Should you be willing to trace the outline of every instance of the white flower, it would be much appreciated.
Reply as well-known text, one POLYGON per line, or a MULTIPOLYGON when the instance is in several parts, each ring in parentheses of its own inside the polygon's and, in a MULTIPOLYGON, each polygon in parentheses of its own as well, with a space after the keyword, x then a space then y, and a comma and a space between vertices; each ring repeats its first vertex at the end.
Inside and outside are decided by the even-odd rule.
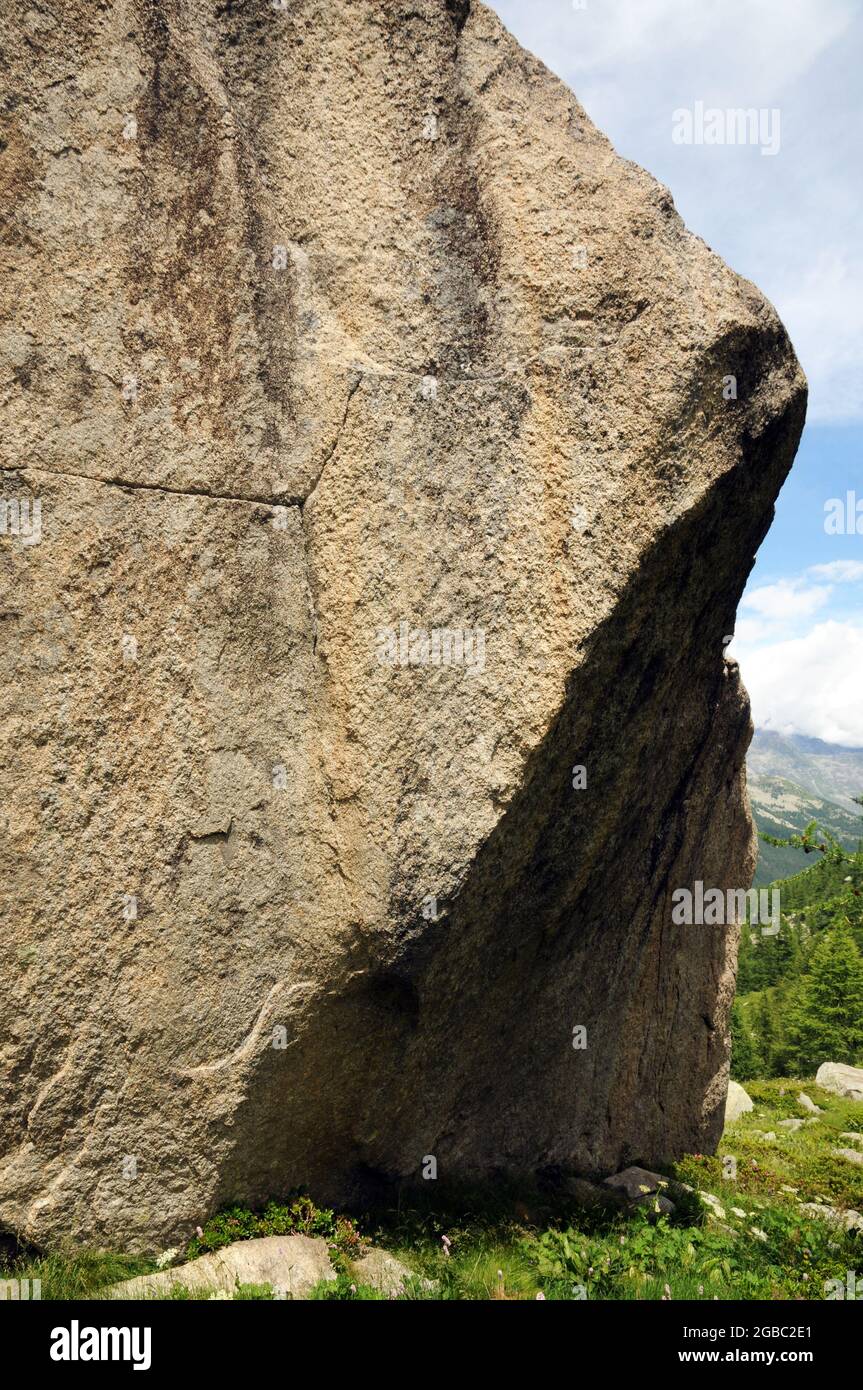
POLYGON ((763 1241, 767 1241, 768 1238, 765 1232, 759 1228, 751 1227, 751 1233, 757 1238, 763 1241))
POLYGON ((746 1218, 746 1212, 742 1209, 736 1207, 732 1207, 731 1210, 733 1214, 742 1219, 746 1218))
POLYGON ((219 1290, 209 1295, 209 1301, 232 1301, 232 1294, 223 1290, 219 1290))
POLYGON ((163 1269, 169 1265, 175 1260, 179 1253, 178 1248, 172 1248, 164 1251, 156 1260, 157 1268, 163 1269))

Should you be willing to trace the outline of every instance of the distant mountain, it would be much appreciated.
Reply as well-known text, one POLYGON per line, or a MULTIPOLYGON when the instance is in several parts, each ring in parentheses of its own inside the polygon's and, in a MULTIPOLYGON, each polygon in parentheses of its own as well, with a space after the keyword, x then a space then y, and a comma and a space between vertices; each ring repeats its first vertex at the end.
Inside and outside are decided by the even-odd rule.
MULTIPOLYGON (((863 809, 855 804, 851 797, 863 794, 863 749, 846 748, 802 735, 782 735, 768 730, 757 730, 747 758, 748 783, 754 818, 759 831, 783 838, 802 831, 812 819, 835 836, 849 850, 856 849, 863 834, 863 809)), ((764 886, 777 879, 786 878, 815 863, 821 856, 795 849, 770 846, 761 842, 755 886, 764 886)))
POLYGON ((771 777, 783 778, 819 797, 832 802, 858 816, 862 813, 852 800, 853 796, 863 794, 863 748, 849 748, 801 735, 783 735, 773 731, 758 729, 755 734, 747 758, 748 773, 756 780, 771 777))

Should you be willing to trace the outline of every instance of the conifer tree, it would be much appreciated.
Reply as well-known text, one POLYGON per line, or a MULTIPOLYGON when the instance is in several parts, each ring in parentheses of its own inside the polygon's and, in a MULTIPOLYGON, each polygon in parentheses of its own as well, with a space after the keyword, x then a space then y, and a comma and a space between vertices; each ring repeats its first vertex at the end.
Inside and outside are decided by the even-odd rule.
POLYGON ((807 972, 800 978, 790 1002, 787 1029, 791 1055, 799 1071, 813 1072, 825 1061, 853 1063, 863 1047, 863 960, 855 942, 847 918, 839 917, 830 929, 820 934, 812 949, 807 972))

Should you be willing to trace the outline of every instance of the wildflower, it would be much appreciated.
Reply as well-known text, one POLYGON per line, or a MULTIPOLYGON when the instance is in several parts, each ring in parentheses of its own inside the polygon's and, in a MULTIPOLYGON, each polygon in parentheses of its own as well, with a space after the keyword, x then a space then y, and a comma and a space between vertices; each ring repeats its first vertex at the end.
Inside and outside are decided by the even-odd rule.
POLYGON ((450 1252, 451 1241, 449 1237, 445 1234, 441 1237, 443 1249, 443 1253, 447 1256, 449 1256, 450 1252))
POLYGON ((195 1229, 198 1239, 204 1239, 204 1233, 202 1228, 199 1224, 195 1229))
POLYGON ((156 1263, 158 1269, 163 1269, 172 1263, 177 1256, 179 1252, 177 1248, 172 1248, 164 1251, 157 1259, 156 1263))
POLYGON ((541 1291, 539 1291, 536 1296, 536 1301, 545 1301, 545 1294, 541 1291))
POLYGON ((765 1232, 759 1228, 751 1227, 751 1233, 757 1238, 763 1241, 767 1241, 768 1238, 765 1232))

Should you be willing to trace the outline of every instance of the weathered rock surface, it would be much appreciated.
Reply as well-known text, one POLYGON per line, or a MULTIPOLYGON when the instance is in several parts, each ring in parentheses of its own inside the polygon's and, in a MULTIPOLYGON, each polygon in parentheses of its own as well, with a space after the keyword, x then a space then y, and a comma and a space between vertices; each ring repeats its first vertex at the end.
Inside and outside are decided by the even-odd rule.
POLYGON ((604 1181, 605 1185, 623 1192, 630 1200, 636 1201, 669 1185, 667 1178, 634 1165, 618 1173, 607 1177, 604 1181))
POLYGON ((843 1228, 848 1231, 863 1231, 863 1215, 852 1209, 841 1211, 829 1205, 811 1202, 813 1203, 800 1203, 800 1209, 811 1216, 828 1221, 843 1228))
POLYGON ((334 1281, 336 1277, 325 1240, 298 1235, 274 1236, 240 1241, 176 1267, 124 1281, 112 1287, 109 1295, 114 1298, 141 1299, 167 1296, 173 1288, 184 1288, 191 1292, 212 1291, 233 1295, 239 1285, 269 1285, 278 1297, 303 1298, 321 1281, 334 1281))
POLYGON ((846 1147, 835 1147, 831 1150, 835 1155, 839 1156, 854 1164, 863 1165, 863 1152, 857 1149, 853 1149, 846 1147))
POLYGON ((725 1126, 732 1123, 742 1115, 753 1110, 754 1106, 751 1098, 746 1091, 744 1087, 734 1080, 729 1080, 725 1106, 724 1119, 725 1126))
POLYGON ((844 1098, 863 1101, 863 1069, 837 1063, 825 1063, 820 1066, 816 1075, 816 1082, 823 1089, 844 1098))
MULTIPOLYGON (((371 1248, 358 1260, 353 1262, 352 1269, 357 1282, 368 1286, 390 1297, 396 1297, 402 1294, 409 1283, 415 1276, 413 1271, 389 1252, 378 1248, 371 1248)), ((430 1281, 422 1280, 424 1287, 431 1287, 430 1281)))
POLYGON ((823 1113, 822 1108, 817 1105, 806 1093, 800 1092, 797 1097, 797 1102, 802 1108, 806 1110, 812 1115, 817 1115, 823 1113))
POLYGON ((207 0, 67 0, 62 21, 19 3, 1 18, 7 100, 1 114, 3 497, 40 500, 41 536, 1 535, 4 922, 0 1030, 0 1223, 39 1243, 66 1236, 153 1250, 169 1245, 227 1198, 254 1202, 303 1184, 322 1200, 347 1200, 393 1179, 419 1180, 428 1155, 442 1176, 555 1166, 597 1175, 713 1147, 723 1124, 737 927, 675 924, 670 895, 681 886, 748 887, 756 858, 744 779, 749 704, 722 645, 803 425, 805 384, 775 311, 680 222, 668 191, 613 151, 566 88, 514 42, 488 8, 465 0, 214 6, 207 0))

